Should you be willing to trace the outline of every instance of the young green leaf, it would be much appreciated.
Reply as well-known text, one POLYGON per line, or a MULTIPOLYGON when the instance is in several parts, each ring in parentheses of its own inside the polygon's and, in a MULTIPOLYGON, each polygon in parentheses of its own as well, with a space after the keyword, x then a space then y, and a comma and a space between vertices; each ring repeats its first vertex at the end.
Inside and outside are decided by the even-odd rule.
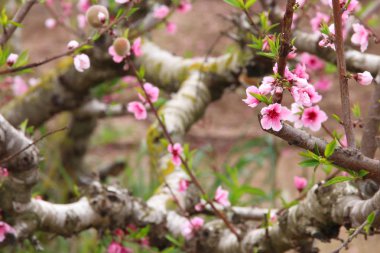
POLYGON ((242 9, 246 8, 244 6, 244 4, 242 0, 225 0, 223 1, 230 5, 237 8, 242 9))
POLYGON ((350 181, 354 179, 353 177, 342 176, 338 176, 336 177, 335 177, 329 180, 323 185, 324 187, 339 183, 347 181, 350 181))
POLYGON ((334 140, 327 144, 324 152, 324 156, 327 158, 329 158, 334 152, 337 145, 337 142, 335 138, 334 140))

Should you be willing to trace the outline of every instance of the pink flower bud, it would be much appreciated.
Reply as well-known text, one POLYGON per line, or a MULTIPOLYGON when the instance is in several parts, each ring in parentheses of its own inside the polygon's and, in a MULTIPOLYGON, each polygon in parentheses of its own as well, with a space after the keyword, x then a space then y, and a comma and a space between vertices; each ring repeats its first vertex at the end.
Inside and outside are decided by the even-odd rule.
POLYGON ((79 43, 77 41, 73 40, 72 40, 67 44, 67 48, 70 50, 77 48, 79 45, 79 43))
POLYGON ((295 176, 294 179, 294 184, 297 190, 300 192, 307 186, 307 179, 306 179, 302 177, 295 176))
POLYGON ((16 54, 11 53, 8 57, 6 62, 9 67, 12 67, 16 61, 17 61, 19 56, 16 54))
POLYGON ((159 19, 163 19, 168 15, 170 10, 169 9, 166 5, 161 5, 161 6, 155 9, 153 15, 154 18, 159 19))
POLYGON ((49 29, 51 29, 55 27, 56 25, 56 20, 52 18, 49 18, 45 20, 45 27, 49 29))
POLYGON ((356 74, 355 76, 354 74, 354 77, 359 84, 362 85, 366 86, 367 85, 371 84, 373 80, 373 78, 370 72, 366 71, 365 72, 356 74))

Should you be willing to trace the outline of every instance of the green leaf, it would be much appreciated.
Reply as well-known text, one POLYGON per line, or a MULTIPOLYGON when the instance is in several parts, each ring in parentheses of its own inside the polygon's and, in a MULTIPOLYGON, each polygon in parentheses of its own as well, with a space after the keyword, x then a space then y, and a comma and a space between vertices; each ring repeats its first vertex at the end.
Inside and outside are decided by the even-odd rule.
POLYGON ((223 1, 230 5, 237 8, 242 9, 244 9, 244 4, 242 0, 225 0, 223 1))
POLYGON ((366 219, 368 225, 372 225, 375 219, 376 213, 374 210, 373 212, 371 212, 369 216, 367 217, 367 221, 366 219))
POLYGON ((309 160, 304 160, 299 163, 300 166, 303 167, 315 167, 320 165, 320 164, 319 160, 311 159, 307 159, 309 160))
POLYGON ((336 177, 335 177, 327 181, 323 186, 328 186, 339 183, 347 181, 350 181, 354 179, 353 177, 342 176, 338 176, 336 177))
POLYGON ((337 145, 337 142, 335 138, 334 140, 327 144, 325 149, 324 152, 324 156, 327 158, 329 158, 334 152, 337 145))
POLYGON ((249 9, 254 3, 255 5, 256 0, 248 0, 245 4, 245 9, 249 9))
POLYGON ((336 114, 332 114, 332 117, 339 123, 343 122, 342 121, 341 118, 337 115, 336 114))

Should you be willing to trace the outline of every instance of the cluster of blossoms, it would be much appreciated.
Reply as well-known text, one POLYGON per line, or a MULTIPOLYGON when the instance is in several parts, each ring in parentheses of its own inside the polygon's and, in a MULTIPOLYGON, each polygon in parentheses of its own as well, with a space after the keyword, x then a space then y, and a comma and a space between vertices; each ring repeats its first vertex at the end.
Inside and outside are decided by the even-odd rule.
POLYGON ((295 102, 292 106, 292 111, 278 103, 270 104, 266 107, 262 108, 261 113, 262 117, 261 122, 262 127, 267 130, 271 129, 274 131, 278 131, 282 129, 281 121, 286 120, 294 122, 296 127, 309 127, 311 130, 316 131, 320 129, 321 123, 327 120, 326 114, 322 111, 315 104, 321 101, 322 97, 316 90, 314 86, 309 83, 309 76, 306 70, 306 63, 297 64, 294 70, 290 71, 288 67, 285 68, 284 78, 279 78, 277 71, 277 65, 275 65, 273 69, 275 74, 274 76, 266 76, 259 87, 251 86, 246 89, 247 98, 242 100, 250 107, 255 107, 261 102, 257 97, 257 95, 264 96, 269 95, 273 95, 276 93, 282 93, 284 89, 289 90, 295 102))
MULTIPOLYGON (((329 15, 323 13, 318 11, 314 17, 310 21, 311 26, 313 31, 319 33, 321 29, 322 40, 319 43, 320 46, 325 47, 329 47, 335 50, 334 39, 335 41, 335 29, 334 24, 329 25, 327 28, 323 26, 330 21, 329 15)), ((355 23, 351 26, 354 32, 351 38, 351 42, 355 45, 360 47, 360 51, 363 52, 368 48, 368 42, 371 32, 364 26, 358 23, 355 23)), ((359 0, 340 0, 340 5, 343 9, 342 16, 343 36, 345 40, 349 32, 349 27, 346 26, 348 18, 351 14, 358 10, 359 6, 359 0)), ((332 9, 332 0, 323 0, 322 3, 331 7, 332 9)))

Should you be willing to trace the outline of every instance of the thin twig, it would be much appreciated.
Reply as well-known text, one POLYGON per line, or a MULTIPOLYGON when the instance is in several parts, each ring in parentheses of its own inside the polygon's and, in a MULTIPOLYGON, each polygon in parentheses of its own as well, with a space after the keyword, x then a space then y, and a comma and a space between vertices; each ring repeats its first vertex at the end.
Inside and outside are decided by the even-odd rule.
MULTIPOLYGON (((322 127, 327 134, 333 139, 337 139, 336 138, 333 134, 327 127, 326 125, 322 123, 322 127)), ((337 138, 338 143, 343 147, 344 147, 344 146, 339 138, 338 140, 337 138)))
MULTIPOLYGON (((278 74, 279 74, 282 79, 284 77, 287 61, 287 57, 291 49, 290 41, 291 37, 291 28, 293 20, 294 7, 296 2, 295 0, 289 0, 287 1, 286 10, 283 19, 282 25, 281 38, 280 44, 279 57, 277 63, 278 74)), ((282 93, 283 92, 279 93, 276 92, 272 100, 276 103, 281 103, 282 99, 282 93)))
MULTIPOLYGON (((57 59, 70 55, 80 48, 86 45, 91 45, 93 42, 93 40, 90 36, 85 42, 81 43, 78 47, 56 55, 45 59, 46 60, 43 60, 28 64, 23 66, 1 70, 0 71, 0 75, 3 75, 18 72, 23 70, 37 67, 57 59)), ((110 30, 113 26, 117 24, 122 20, 125 18, 123 17, 118 18, 120 19, 116 19, 112 22, 99 33, 98 36, 102 36, 103 35, 110 30)))
MULTIPOLYGON (((346 241, 344 241, 340 247, 332 252, 333 253, 339 253, 343 248, 347 248, 348 244, 360 234, 364 228, 368 223, 368 222, 366 219, 365 222, 364 222, 357 228, 356 229, 354 233, 348 237, 346 241)), ((379 211, 378 209, 375 213, 375 219, 376 219, 379 213, 379 211)))
MULTIPOLYGON (((24 19, 34 4, 37 3, 37 0, 27 0, 24 5, 22 5, 15 15, 12 21, 16 23, 21 23, 24 19)), ((3 34, 2 38, 1 36, 0 39, 0 45, 2 48, 5 44, 11 37, 17 28, 17 26, 11 23, 8 29, 4 27, 3 34)))
MULTIPOLYGON (((138 72, 133 62, 129 60, 129 65, 134 73, 135 73, 137 78, 139 82, 138 82, 141 88, 144 92, 144 94, 149 105, 162 130, 165 137, 171 145, 174 145, 174 142, 171 137, 165 125, 161 119, 155 107, 143 85, 145 83, 143 79, 138 75, 138 72)), ((240 242, 242 238, 235 228, 226 217, 222 212, 217 209, 213 202, 206 198, 206 202, 210 205, 214 212, 225 224, 230 231, 236 236, 240 242)), ((182 164, 187 172, 191 179, 191 180, 202 194, 203 196, 207 196, 207 194, 194 174, 190 168, 186 160, 181 156, 179 156, 182 164)))
POLYGON ((337 59, 337 65, 339 73, 339 78, 341 99, 343 116, 343 123, 348 143, 348 147, 355 148, 355 138, 353 130, 352 122, 351 117, 351 110, 348 85, 348 80, 346 76, 346 65, 344 51, 343 29, 342 26, 342 10, 339 0, 333 0, 333 11, 335 31, 335 43, 337 59))
POLYGON ((43 135, 25 147, 13 154, 7 157, 6 157, 0 161, 0 164, 2 164, 9 161, 23 152, 36 144, 45 138, 58 132, 59 132, 63 131, 67 129, 67 127, 64 127, 57 129, 47 133, 43 135))

